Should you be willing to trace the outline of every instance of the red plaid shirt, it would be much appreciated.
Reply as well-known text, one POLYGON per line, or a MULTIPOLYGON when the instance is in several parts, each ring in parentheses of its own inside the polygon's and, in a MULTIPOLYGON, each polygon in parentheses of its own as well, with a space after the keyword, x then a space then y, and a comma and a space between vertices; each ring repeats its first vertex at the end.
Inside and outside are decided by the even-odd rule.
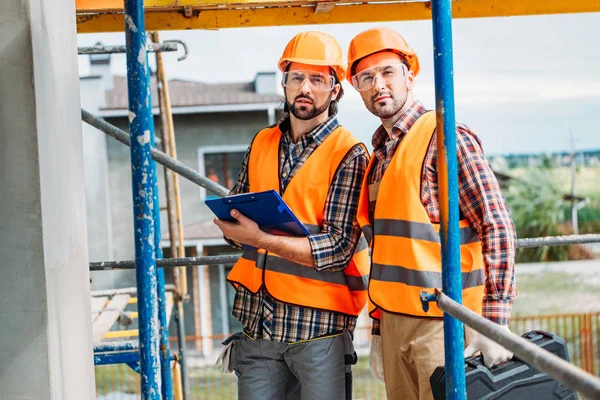
MULTIPOLYGON (((484 154, 480 141, 466 125, 457 124, 458 179, 459 187, 459 204, 461 219, 466 219, 478 235, 482 245, 486 277, 483 304, 483 316, 499 324, 508 325, 512 307, 512 301, 515 295, 514 263, 516 244, 516 233, 509 211, 496 178, 484 154)), ((369 177, 369 184, 379 182, 402 140, 417 119, 427 111, 418 100, 398 121, 392 129, 391 136, 381 125, 373 135, 374 161, 369 177)), ((437 148, 435 134, 425 158, 422 179, 421 201, 432 223, 440 223, 440 213, 437 171, 437 148)), ((378 320, 373 325, 373 334, 379 334, 378 320)))

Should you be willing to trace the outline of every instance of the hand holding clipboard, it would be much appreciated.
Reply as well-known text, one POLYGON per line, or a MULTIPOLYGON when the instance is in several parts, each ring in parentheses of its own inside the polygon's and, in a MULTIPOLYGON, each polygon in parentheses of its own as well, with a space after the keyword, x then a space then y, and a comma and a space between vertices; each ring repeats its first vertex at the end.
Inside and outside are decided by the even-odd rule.
MULTIPOLYGON (((307 237, 310 233, 296 217, 281 197, 276 191, 272 190, 263 192, 239 194, 222 198, 209 199, 204 202, 219 219, 230 222, 236 222, 236 219, 231 216, 231 210, 236 209, 243 215, 256 223, 262 231, 276 235, 303 237, 307 237)), ((251 246, 243 246, 246 248, 251 246)))

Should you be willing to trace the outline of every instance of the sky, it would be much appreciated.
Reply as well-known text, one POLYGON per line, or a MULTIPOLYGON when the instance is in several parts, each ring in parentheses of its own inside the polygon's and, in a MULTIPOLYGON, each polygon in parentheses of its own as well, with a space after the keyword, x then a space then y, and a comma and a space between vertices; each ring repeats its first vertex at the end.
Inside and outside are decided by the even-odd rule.
MULTIPOLYGON (((455 95, 457 120, 470 126, 481 140, 488 155, 563 151, 570 149, 570 134, 574 137, 577 150, 600 149, 600 13, 587 14, 454 20, 453 25, 455 95)), ((431 21, 418 21, 378 24, 374 23, 260 28, 244 28, 203 31, 161 31, 161 40, 180 39, 188 44, 190 55, 185 61, 178 62, 174 53, 165 53, 165 64, 168 77, 211 83, 224 82, 251 81, 258 71, 276 71, 278 60, 286 44, 295 34, 307 30, 319 30, 333 35, 339 42, 345 53, 352 38, 361 31, 376 26, 388 26, 401 33, 420 58, 421 71, 416 80, 415 96, 429 108, 434 108, 433 52, 431 21)), ((380 121, 366 110, 357 92, 346 81, 344 98, 340 103, 339 119, 342 124, 368 145, 380 121)), ((125 44, 124 33, 78 35, 78 46, 89 46, 99 41, 105 44, 125 44)), ((125 55, 117 55, 112 58, 112 72, 121 75, 126 75, 125 55)), ((80 75, 89 73, 88 56, 79 56, 80 75)))

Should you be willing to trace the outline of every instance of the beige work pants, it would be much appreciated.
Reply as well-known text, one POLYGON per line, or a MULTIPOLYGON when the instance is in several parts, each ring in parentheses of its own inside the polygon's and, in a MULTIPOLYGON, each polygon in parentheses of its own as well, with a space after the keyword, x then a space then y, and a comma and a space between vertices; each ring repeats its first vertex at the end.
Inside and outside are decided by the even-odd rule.
MULTIPOLYGON (((433 397, 429 379, 436 367, 444 365, 444 342, 443 321, 439 319, 416 318, 407 316, 386 313, 381 311, 381 331, 384 371, 386 391, 388 400, 432 400, 433 397)), ((465 326, 465 347, 473 337, 473 331, 465 326)))

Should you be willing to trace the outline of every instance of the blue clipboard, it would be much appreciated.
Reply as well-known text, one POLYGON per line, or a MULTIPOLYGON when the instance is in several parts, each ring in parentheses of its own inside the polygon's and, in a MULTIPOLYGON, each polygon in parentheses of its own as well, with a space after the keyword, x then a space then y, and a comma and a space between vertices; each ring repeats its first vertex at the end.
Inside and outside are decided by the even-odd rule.
POLYGON ((244 215, 256 222, 263 231, 271 234, 288 236, 305 237, 311 234, 296 217, 275 189, 273 190, 261 192, 240 194, 221 198, 214 198, 205 200, 205 203, 218 218, 227 221, 234 222, 235 220, 230 214, 231 209, 236 209, 244 215))

